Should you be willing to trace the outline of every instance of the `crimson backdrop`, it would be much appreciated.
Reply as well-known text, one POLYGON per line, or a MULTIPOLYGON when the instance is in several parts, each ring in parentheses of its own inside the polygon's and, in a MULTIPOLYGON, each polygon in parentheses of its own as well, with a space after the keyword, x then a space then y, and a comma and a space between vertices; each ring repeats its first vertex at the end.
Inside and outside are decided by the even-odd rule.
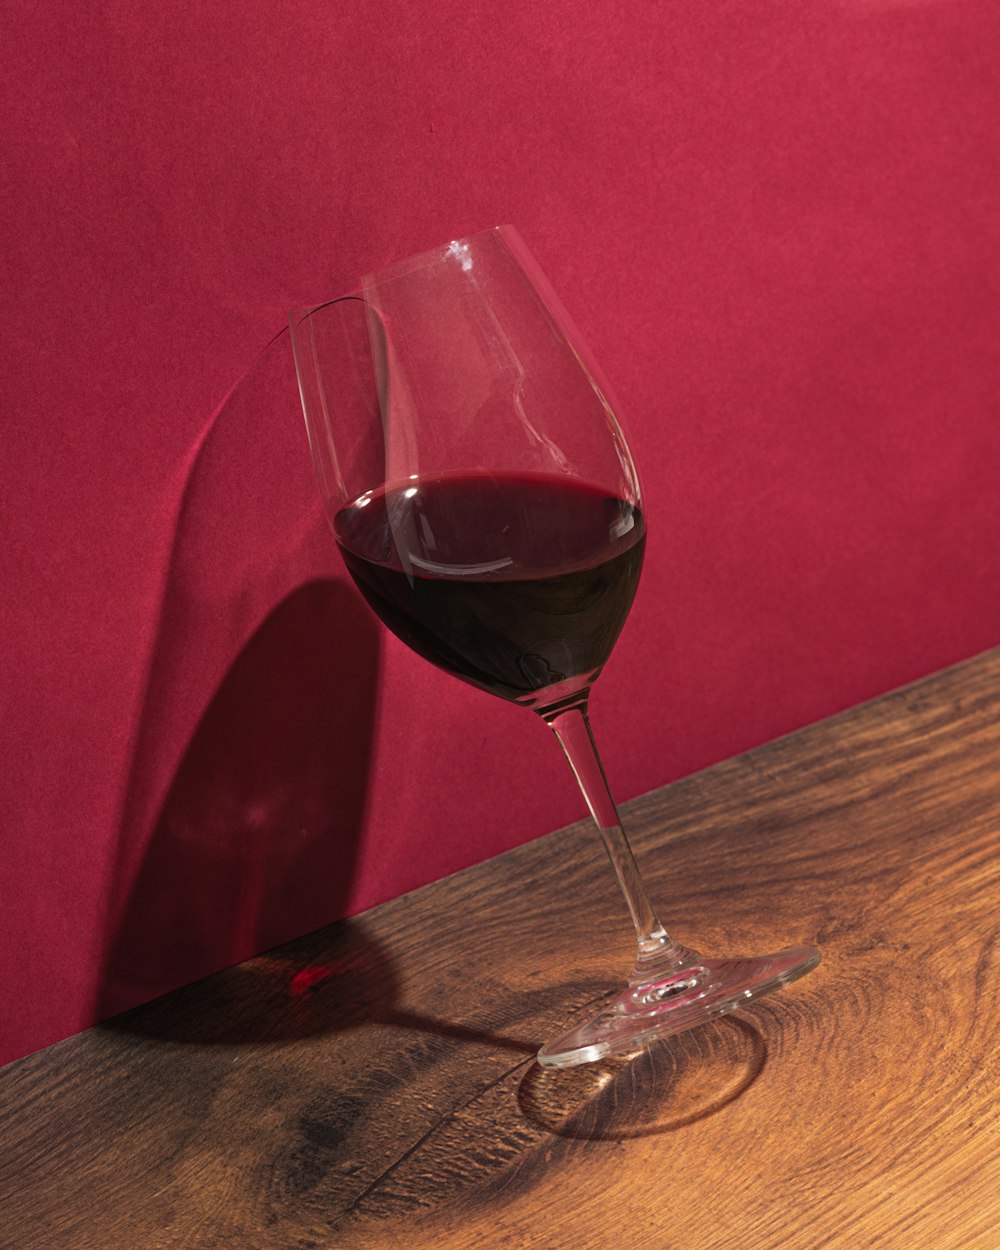
POLYGON ((515 223, 545 268, 617 390, 645 483, 651 530, 647 567, 634 614, 593 701, 613 786, 626 798, 1000 641, 1000 366, 1000 101, 994 0, 704 0, 527 2, 354 0, 219 4, 7 0, 4 65, 3 502, 1 1058, 12 1059, 134 1001, 578 818, 582 809, 556 748, 535 718, 443 677, 377 632, 339 570, 315 507, 286 341, 278 338, 286 308, 338 292, 358 273, 490 224, 515 223))

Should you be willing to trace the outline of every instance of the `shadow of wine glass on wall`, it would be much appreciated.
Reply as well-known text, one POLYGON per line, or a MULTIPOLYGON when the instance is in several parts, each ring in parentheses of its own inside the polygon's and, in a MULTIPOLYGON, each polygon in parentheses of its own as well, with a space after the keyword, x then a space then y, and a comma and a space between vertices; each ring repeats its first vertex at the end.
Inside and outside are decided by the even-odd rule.
POLYGON ((96 1018, 104 1019, 344 916, 364 819, 379 662, 378 629, 347 580, 319 504, 298 403, 288 336, 284 332, 273 341, 219 409, 184 467, 173 534, 111 877, 105 956, 96 994, 96 1018))
POLYGON ((505 1037, 492 1029, 407 1013, 398 1006, 396 957, 361 918, 328 927, 347 913, 365 816, 379 668, 380 627, 345 572, 322 510, 310 462, 287 331, 269 345, 217 412, 193 450, 178 483, 173 537, 110 881, 105 953, 95 996, 95 1018, 112 1028, 180 1042, 231 1045, 341 1031, 376 1018, 440 1042, 496 1043, 532 1057, 537 1041, 505 1037), (200 979, 226 969, 206 987, 200 979))

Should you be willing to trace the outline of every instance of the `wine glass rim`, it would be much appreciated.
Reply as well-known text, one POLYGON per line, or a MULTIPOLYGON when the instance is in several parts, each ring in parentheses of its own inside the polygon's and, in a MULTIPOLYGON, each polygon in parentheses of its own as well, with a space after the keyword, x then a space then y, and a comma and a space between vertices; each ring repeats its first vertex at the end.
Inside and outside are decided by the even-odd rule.
POLYGON ((368 273, 359 278, 355 286, 339 295, 322 300, 315 304, 300 306, 289 310, 289 316, 294 324, 300 320, 340 300, 361 297, 370 287, 379 286, 436 264, 451 256, 461 265, 471 244, 482 243, 489 239, 510 240, 523 249, 523 244, 516 228, 508 224, 496 226, 448 241, 368 273))

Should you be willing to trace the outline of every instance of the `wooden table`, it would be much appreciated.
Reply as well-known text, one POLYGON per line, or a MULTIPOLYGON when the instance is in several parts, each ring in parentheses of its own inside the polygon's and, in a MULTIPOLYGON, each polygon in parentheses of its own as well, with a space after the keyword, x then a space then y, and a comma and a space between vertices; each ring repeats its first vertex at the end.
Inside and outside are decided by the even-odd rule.
POLYGON ((323 1250, 382 1247, 613 1250, 870 1250, 998 1250, 1000 1246, 1000 957, 1000 649, 627 804, 624 815, 653 894, 677 936, 710 954, 816 941, 825 958, 816 973, 741 1012, 660 1044, 643 1057, 548 1073, 533 1062, 535 1046, 622 975, 632 955, 628 921, 596 836, 586 824, 570 828, 203 982, 8 1067, 0 1075, 0 1245, 6 1250, 323 1250))

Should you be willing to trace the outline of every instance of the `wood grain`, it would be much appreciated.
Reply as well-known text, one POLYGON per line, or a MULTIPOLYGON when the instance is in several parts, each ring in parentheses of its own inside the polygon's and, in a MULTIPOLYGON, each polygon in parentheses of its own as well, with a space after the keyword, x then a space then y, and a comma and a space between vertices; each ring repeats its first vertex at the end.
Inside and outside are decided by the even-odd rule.
POLYGON ((580 824, 193 986, 0 1072, 0 1244, 7 1250, 366 1250, 384 1247, 682 1250, 924 1250, 1000 1250, 1000 1061, 1000 651, 992 652, 628 804, 625 818, 653 895, 676 935, 707 953, 751 952, 815 940, 825 959, 813 975, 742 1012, 660 1044, 638 1058, 545 1073, 532 1060, 537 1044, 619 981, 632 956, 628 923, 595 834, 580 824))

